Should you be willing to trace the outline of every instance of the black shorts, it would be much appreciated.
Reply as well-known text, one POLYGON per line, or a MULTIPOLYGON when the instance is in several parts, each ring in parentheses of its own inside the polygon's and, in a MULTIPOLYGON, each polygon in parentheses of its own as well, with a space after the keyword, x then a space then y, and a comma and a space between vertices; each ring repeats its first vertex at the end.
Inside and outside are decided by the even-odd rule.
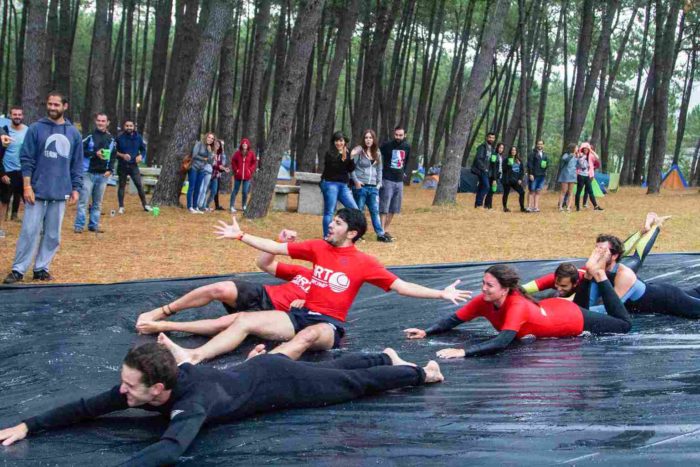
POLYGON ((271 301, 263 285, 242 280, 232 280, 237 289, 237 295, 236 306, 232 307, 224 302, 223 305, 228 314, 244 311, 252 311, 273 310, 274 306, 271 301))
POLYGON ((306 308, 291 308, 288 315, 294 327, 295 333, 297 333, 303 329, 310 326, 321 323, 326 323, 330 325, 334 332, 334 339, 333 348, 339 348, 341 339, 343 338, 345 334, 344 323, 336 319, 326 315, 312 311, 306 308))
POLYGON ((9 203, 13 193, 17 196, 23 196, 23 180, 21 171, 12 171, 5 173, 10 179, 10 185, 0 182, 0 202, 4 204, 8 204, 9 203))

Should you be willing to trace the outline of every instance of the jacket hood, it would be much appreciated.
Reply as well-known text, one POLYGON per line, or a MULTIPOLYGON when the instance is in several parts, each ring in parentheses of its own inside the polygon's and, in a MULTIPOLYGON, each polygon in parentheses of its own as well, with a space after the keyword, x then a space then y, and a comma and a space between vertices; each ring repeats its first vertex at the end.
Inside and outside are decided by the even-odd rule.
POLYGON ((65 119, 63 124, 59 124, 47 117, 43 117, 36 122, 39 123, 51 126, 63 126, 67 127, 69 126, 73 126, 69 120, 65 119))
POLYGON ((244 143, 247 144, 248 148, 248 150, 252 150, 250 142, 247 138, 242 138, 239 145, 239 150, 243 151, 242 150, 242 147, 244 143))

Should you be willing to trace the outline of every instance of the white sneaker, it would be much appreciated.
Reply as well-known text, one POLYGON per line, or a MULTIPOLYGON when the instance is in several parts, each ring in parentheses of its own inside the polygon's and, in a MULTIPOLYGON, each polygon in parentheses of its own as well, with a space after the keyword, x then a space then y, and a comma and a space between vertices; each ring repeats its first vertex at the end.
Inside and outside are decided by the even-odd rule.
POLYGON ((196 210, 195 208, 195 213, 198 214, 204 214, 204 212, 198 208, 196 210))
POLYGON ((123 214, 125 213, 125 209, 124 207, 120 207, 118 210, 118 214, 123 214))
POLYGON ((198 212, 193 208, 189 208, 189 212, 193 214, 195 214, 198 212))
POLYGON ((231 207, 230 210, 231 213, 235 213, 238 211, 234 208, 236 207, 231 207))
POLYGON ((149 212, 153 211, 152 210, 152 207, 149 205, 145 205, 144 207, 144 211, 149 212))

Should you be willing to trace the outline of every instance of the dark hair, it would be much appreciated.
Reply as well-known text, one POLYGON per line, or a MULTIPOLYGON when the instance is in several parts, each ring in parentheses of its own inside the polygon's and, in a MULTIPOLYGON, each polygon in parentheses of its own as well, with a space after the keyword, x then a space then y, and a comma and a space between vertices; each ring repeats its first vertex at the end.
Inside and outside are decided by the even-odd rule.
POLYGON ((404 126, 402 124, 398 124, 394 127, 394 131, 403 130, 405 132, 404 126))
POLYGON ((508 152, 508 156, 513 156, 517 158, 519 160, 520 158, 518 148, 515 146, 511 146, 511 147, 508 152), (515 148, 515 154, 512 154, 512 152, 515 148))
POLYGON ((10 112, 10 113, 14 110, 18 110, 23 111, 23 109, 21 105, 16 105, 18 104, 11 106, 9 110, 10 112))
POLYGON ((345 140, 346 144, 350 141, 349 140, 342 131, 337 131, 332 134, 331 141, 330 142, 332 147, 336 141, 341 140, 345 140))
POLYGON ((152 386, 157 383, 162 383, 166 389, 172 389, 176 383, 178 372, 178 366, 172 354, 164 345, 156 343, 148 343, 129 350, 124 360, 125 365, 142 373, 142 383, 148 387, 152 386))
POLYGON ((492 135, 493 136, 495 137, 497 135, 493 132, 488 132, 486 135, 487 138, 492 135))
POLYGON ((576 144, 572 143, 570 143, 567 147, 567 151, 568 153, 573 154, 576 152, 577 146, 576 144))
POLYGON ((68 99, 67 98, 64 94, 63 92, 56 90, 51 90, 47 95, 47 102, 50 97, 59 97, 64 105, 68 103, 68 99))
POLYGON ((109 118, 107 114, 105 112, 99 111, 94 114, 94 119, 95 119, 100 116, 103 116, 109 120, 109 118))
POLYGON ((367 231, 367 221, 361 210, 349 208, 342 208, 336 212, 336 216, 340 217, 345 222, 348 224, 348 231, 356 231, 357 235, 352 239, 353 243, 357 242, 367 231))
POLYGON ((504 153, 505 151, 505 147, 504 143, 500 142, 496 144, 495 149, 498 154, 498 151, 499 147, 503 147, 504 153))
POLYGON ((375 131, 371 129, 366 129, 362 134, 362 138, 360 144, 360 146, 363 150, 368 149, 372 159, 373 163, 379 160, 379 150, 378 146, 377 137, 375 131), (372 145, 368 148, 365 147, 365 137, 369 133, 373 139, 372 145))
POLYGON ((556 269, 554 273, 557 279, 569 278, 572 284, 577 284, 579 277, 579 272, 575 265, 571 263, 561 263, 556 269))
POLYGON ((536 145, 537 144, 541 142, 544 146, 544 140, 540 139, 536 141, 536 145))
POLYGON ((523 289, 520 285, 520 276, 514 268, 504 264, 497 264, 487 268, 484 274, 491 274, 499 283, 501 287, 509 289, 509 295, 517 292, 524 296, 527 299, 537 304, 538 302, 523 289))
POLYGON ((135 120, 129 117, 127 118, 125 118, 123 122, 123 125, 125 125, 130 122, 135 125, 135 120))
POLYGON ((610 246, 610 251, 611 255, 617 255, 617 259, 619 259, 623 252, 623 245, 621 240, 617 237, 613 235, 605 234, 600 234, 596 239, 596 243, 608 242, 610 246))

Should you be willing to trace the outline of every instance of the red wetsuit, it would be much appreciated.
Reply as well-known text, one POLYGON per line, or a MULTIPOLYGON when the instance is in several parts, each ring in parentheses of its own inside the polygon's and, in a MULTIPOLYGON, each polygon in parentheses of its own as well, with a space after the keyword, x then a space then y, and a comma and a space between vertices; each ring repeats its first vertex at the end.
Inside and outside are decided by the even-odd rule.
POLYGON ((550 337, 572 337, 583 333, 583 316, 579 307, 570 301, 559 298, 551 298, 540 301, 539 306, 526 298, 521 294, 516 292, 508 295, 502 306, 498 309, 491 303, 486 302, 481 294, 477 296, 455 313, 461 321, 469 321, 478 317, 483 317, 489 320, 497 331, 513 331, 517 333, 517 337, 521 338, 527 335, 533 335, 539 338, 550 337))

